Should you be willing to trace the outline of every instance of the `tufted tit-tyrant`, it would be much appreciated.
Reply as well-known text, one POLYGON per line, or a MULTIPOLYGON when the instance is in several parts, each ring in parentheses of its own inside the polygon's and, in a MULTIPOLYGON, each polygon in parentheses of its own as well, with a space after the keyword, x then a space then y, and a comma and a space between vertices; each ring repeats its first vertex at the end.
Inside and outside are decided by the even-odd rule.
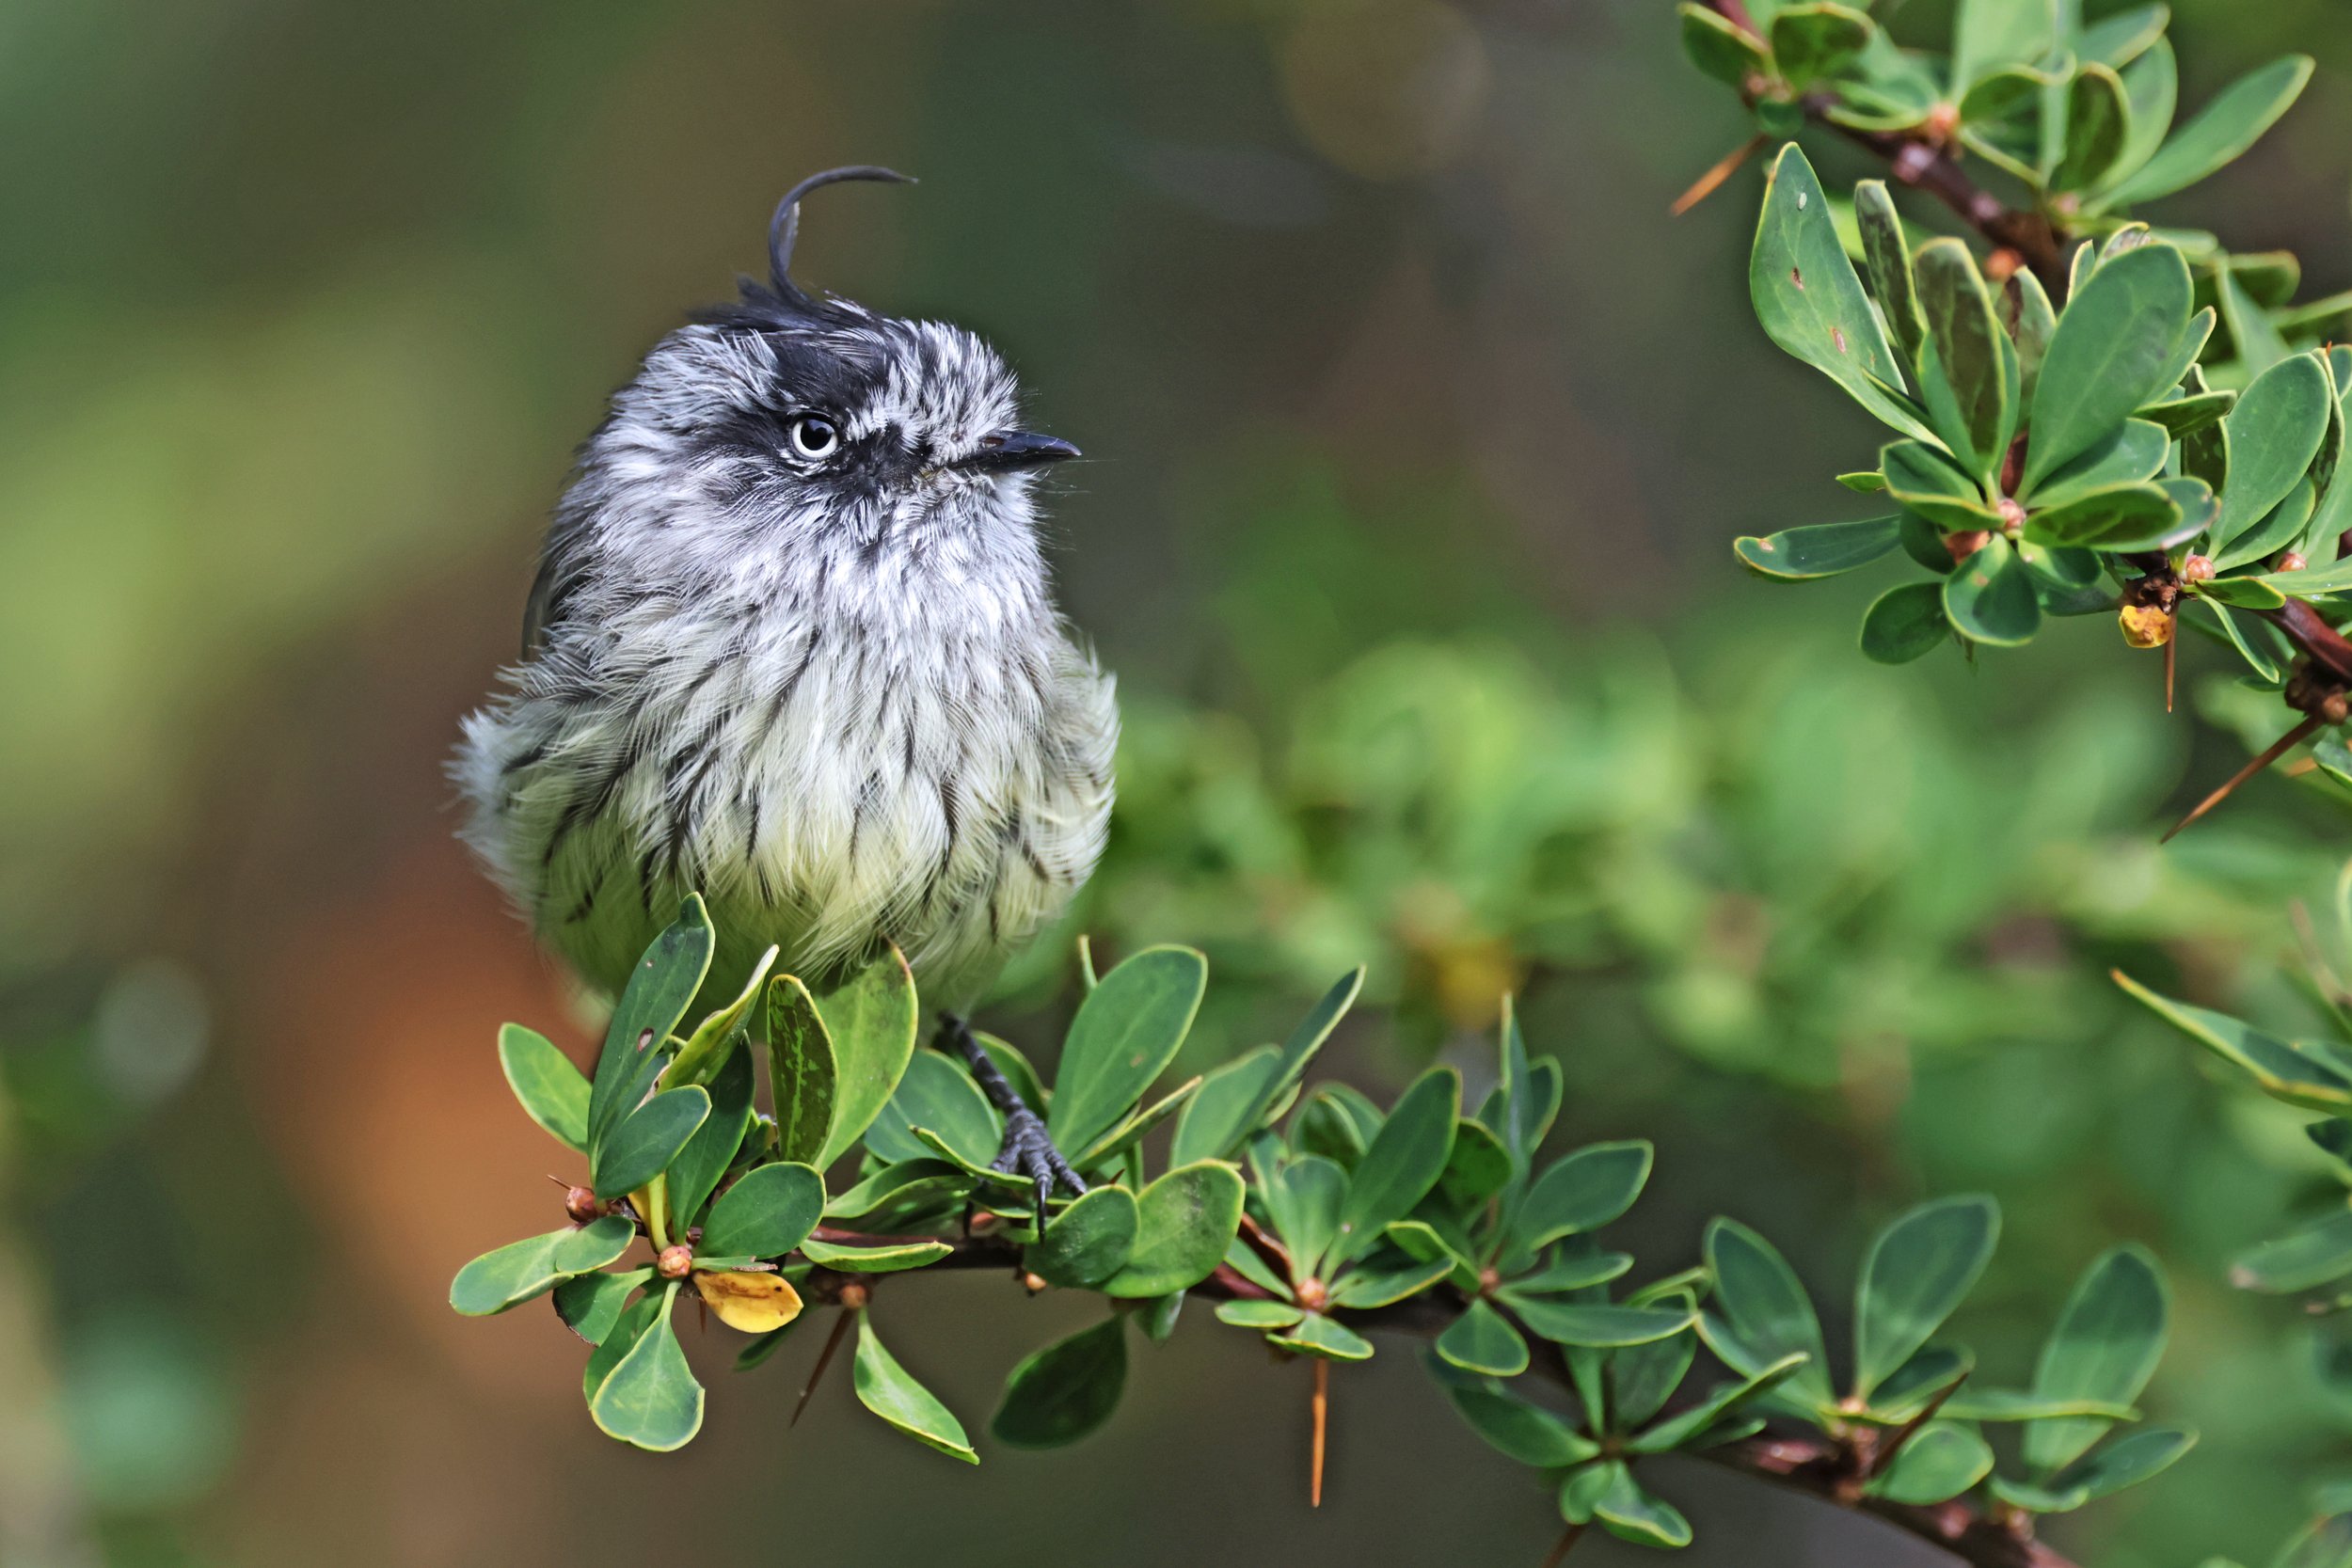
POLYGON ((1094 868, 1105 840, 1118 721, 1112 682, 1068 629, 1052 601, 1029 491, 1038 468, 1079 454, 1069 443, 1019 428, 1015 377, 995 352, 970 332, 805 293, 787 275, 802 198, 825 183, 905 177, 863 166, 815 174, 783 198, 770 227, 771 277, 660 341, 586 444, 550 527, 525 614, 523 656, 486 705, 468 719, 453 771, 469 809, 464 835, 545 941, 591 984, 614 993, 688 892, 704 894, 720 939, 704 999, 733 994, 771 942, 785 970, 818 984, 898 945, 927 995, 948 1006, 942 1031, 1008 1118, 1001 1167, 1035 1180, 1041 1224, 1052 1182, 1085 1189, 961 1022, 1009 953, 1060 911, 1094 868))

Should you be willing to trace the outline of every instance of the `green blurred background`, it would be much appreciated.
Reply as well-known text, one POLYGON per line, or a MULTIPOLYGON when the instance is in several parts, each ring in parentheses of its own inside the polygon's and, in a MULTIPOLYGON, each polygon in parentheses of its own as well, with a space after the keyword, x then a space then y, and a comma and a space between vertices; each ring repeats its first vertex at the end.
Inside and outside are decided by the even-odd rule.
MULTIPOLYGON (((1499 991, 1522 989, 1532 1043, 1565 1066, 1565 1138, 1655 1137, 1660 1174, 1626 1230, 1648 1275, 1689 1264, 1705 1216, 1729 1212, 1775 1236, 1840 1319, 1861 1239, 1917 1195, 1979 1187, 2004 1201, 2008 1240, 1965 1321, 1989 1376, 2015 1383, 2076 1270, 2115 1238, 2154 1245, 2175 1281, 2177 1337, 2150 1408, 2204 1428, 2205 1445, 2167 1480, 2064 1526, 2064 1544, 2101 1564, 2262 1556, 2352 1464, 2352 1406, 2323 1391, 2294 1314, 2223 1288, 2226 1257, 2328 1196, 2287 1111, 2216 1079, 2100 978, 2111 962, 2207 1001, 2290 1018, 2291 900, 2319 900, 2351 839, 2342 816, 2277 780, 2161 852, 2151 827, 2243 752, 2157 705, 2157 672, 2094 619, 2014 655, 1881 671, 1851 651, 1867 585, 1790 594, 1740 576, 1732 533, 1860 514, 1827 480, 1875 439, 1833 389, 1769 348, 1745 304, 1754 172, 1678 221, 1667 201, 1748 130, 1734 103, 1682 65, 1664 0, 1198 0, 1191 4, 142 4, 92 0, 0 13, 0 1561, 11 1566, 621 1564, 683 1549, 953 1561, 1535 1560, 1558 1528, 1546 1497, 1459 1427, 1400 1345, 1338 1378, 1329 1503, 1305 1509, 1306 1374, 1200 1318, 1139 1365, 1119 1421, 1083 1450, 959 1467, 900 1444, 832 1386, 786 1432, 813 1343, 737 1382, 711 1329, 712 1427, 688 1454, 657 1460, 602 1440, 576 1397, 580 1348, 542 1311, 465 1323, 443 1301, 460 1260, 550 1218, 544 1144, 505 1097, 491 1041, 508 1017, 585 1040, 586 1016, 456 847, 441 758, 503 657, 567 453, 650 341, 759 261, 768 205, 799 174, 844 161, 890 162, 924 183, 829 193, 806 214, 803 278, 988 333, 1026 375, 1039 422, 1087 448, 1049 499, 1064 600, 1120 674, 1131 719, 1115 847, 1075 920, 1110 949, 1191 940, 1215 964, 1201 1062, 1267 1038, 1346 966, 1372 960, 1374 997, 1324 1062, 1383 1094, 1437 1055, 1481 1073, 1499 991)), ((2352 284, 2352 24, 2336 0, 2179 0, 2185 102, 2290 46, 2321 59, 2307 101, 2230 180, 2163 209, 2249 248, 2298 249, 2313 293, 2352 284)), ((884 1292, 894 1345, 974 1421, 1016 1356, 1074 1321, 1079 1306, 967 1277, 884 1292)), ((1927 1561, 1891 1533, 1690 1466, 1659 1480, 1699 1526, 1693 1565, 1927 1561)), ((1054 1038, 1072 966, 1058 937, 1017 974, 992 1022, 1024 1038, 1054 1038)), ((1939 37, 1941 8, 1915 2, 1897 31, 1939 37)))

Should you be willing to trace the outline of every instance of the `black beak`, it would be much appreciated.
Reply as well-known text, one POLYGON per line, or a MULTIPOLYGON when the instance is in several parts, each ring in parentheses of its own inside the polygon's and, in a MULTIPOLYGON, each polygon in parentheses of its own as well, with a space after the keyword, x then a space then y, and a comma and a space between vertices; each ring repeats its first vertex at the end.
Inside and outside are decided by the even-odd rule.
POLYGON ((1018 471, 1081 456, 1080 451, 1074 445, 1056 437, 1025 432, 1010 431, 992 434, 982 439, 977 450, 956 465, 968 469, 994 472, 1018 471))

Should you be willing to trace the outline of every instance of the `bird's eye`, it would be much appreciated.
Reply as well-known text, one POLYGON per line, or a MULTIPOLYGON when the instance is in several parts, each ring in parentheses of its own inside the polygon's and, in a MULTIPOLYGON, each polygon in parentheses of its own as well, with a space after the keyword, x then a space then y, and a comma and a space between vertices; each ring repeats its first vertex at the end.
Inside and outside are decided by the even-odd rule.
POLYGON ((809 415, 795 419, 789 428, 790 440, 796 452, 805 458, 815 460, 830 456, 840 447, 841 439, 838 428, 829 420, 819 416, 809 415))

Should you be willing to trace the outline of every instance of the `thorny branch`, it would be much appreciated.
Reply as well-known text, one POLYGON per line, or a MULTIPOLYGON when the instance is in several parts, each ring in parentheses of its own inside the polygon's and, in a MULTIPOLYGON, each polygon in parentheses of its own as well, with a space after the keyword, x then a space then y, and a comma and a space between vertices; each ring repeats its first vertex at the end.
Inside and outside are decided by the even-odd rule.
MULTIPOLYGON (((1934 195, 1996 247, 2011 252, 2036 274, 2054 298, 2062 295, 2066 274, 2065 235, 2042 214, 2012 208, 1978 184, 1952 151, 1948 135, 1936 135, 1939 116, 1914 131, 1875 131, 1837 125, 1825 113, 1837 103, 1834 94, 1812 94, 1799 103, 1809 119, 1831 126, 1851 140, 1885 159, 1896 181, 1934 195)), ((1711 9, 1753 37, 1762 38, 1742 0, 1705 0, 1711 9)), ((1751 105, 1757 100, 1760 82, 1742 91, 1751 105)))
MULTIPOLYGON (((1934 194, 1989 242, 2032 270, 2055 300, 2064 297, 2070 236, 2044 213, 2013 208, 1977 183, 1954 153, 1945 115, 1931 115, 1920 128, 1905 131, 1870 131, 1836 125, 1826 117, 1836 102, 1835 93, 1814 93, 1799 103, 1808 119, 1830 126, 1884 159, 1897 182, 1934 194)), ((2352 690, 2352 643, 2304 601, 2289 600, 2283 608, 2252 612, 2270 622, 2303 657, 2299 682, 2290 685, 2289 702, 2308 717, 2240 775, 2209 796, 2171 831, 2175 833, 2209 810, 2242 782, 2327 723, 2342 723, 2346 690, 2352 690)), ((2150 575, 2135 587, 2160 593, 2169 613, 2179 599, 2180 579, 2162 554, 2150 554, 2134 562, 2150 575)), ((1760 41, 1761 36, 1743 0, 1703 0, 1712 10, 1760 41)), ((1742 96, 1752 105, 1758 100, 1763 83, 1752 79, 1742 96)), ((2169 711, 2171 642, 2167 641, 2167 705, 2169 711)), ((1698 194, 1720 182, 1719 170, 1710 170, 1698 194)))
MULTIPOLYGON (((1787 1434, 1765 1433, 1692 1456, 1854 1512, 1865 1513, 1944 1549, 1976 1568, 2074 1568, 2071 1560, 2032 1538, 2030 1515, 1992 1512, 1958 1500, 1930 1507, 1897 1504, 1862 1494, 1874 1456, 1867 1446, 1807 1431, 1787 1434)), ((1042 1288, 1024 1274, 1021 1245, 993 1216, 979 1216, 970 1235, 924 1238, 869 1236, 820 1227, 818 1237, 837 1243, 904 1244, 910 1241, 937 1240, 953 1249, 930 1269, 997 1271, 1042 1288)), ((1370 1310, 1335 1309, 1329 1314, 1360 1333, 1391 1333, 1433 1340, 1456 1319, 1468 1304, 1443 1289, 1370 1310)), ((883 1276, 862 1276, 818 1267, 801 1281, 800 1292, 810 1305, 862 1306, 883 1276)), ((1267 1292, 1223 1264, 1188 1294, 1211 1301, 1268 1298, 1267 1292)), ((1565 1357, 1556 1345, 1530 1337, 1537 1350, 1534 1369, 1564 1388, 1571 1387, 1565 1357)))

